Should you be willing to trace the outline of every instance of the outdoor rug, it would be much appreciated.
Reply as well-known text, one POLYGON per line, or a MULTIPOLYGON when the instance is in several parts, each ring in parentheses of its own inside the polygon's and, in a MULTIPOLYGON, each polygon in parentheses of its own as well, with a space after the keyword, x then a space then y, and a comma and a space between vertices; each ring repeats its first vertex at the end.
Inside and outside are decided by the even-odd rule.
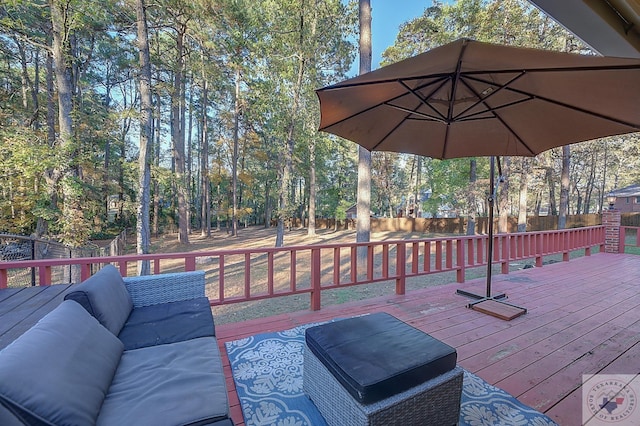
MULTIPOLYGON (((240 401, 246 426, 326 426, 325 421, 313 403, 303 393, 303 368, 304 330, 317 324, 308 324, 280 332, 261 334, 226 343, 226 347, 238 396, 240 401)), ((504 391, 489 384, 475 375, 465 370, 464 375, 460 418, 459 425, 480 426, 516 426, 533 425, 538 426, 557 425, 551 419, 523 404, 504 391)))

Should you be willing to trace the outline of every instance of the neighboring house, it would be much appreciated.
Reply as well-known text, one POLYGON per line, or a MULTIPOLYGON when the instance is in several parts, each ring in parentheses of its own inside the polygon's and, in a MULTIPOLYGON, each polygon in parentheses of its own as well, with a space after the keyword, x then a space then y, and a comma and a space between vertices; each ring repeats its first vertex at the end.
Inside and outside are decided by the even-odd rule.
POLYGON ((616 196, 615 202, 613 207, 622 213, 635 212, 640 212, 640 185, 637 184, 610 191, 610 195, 616 196))
MULTIPOLYGON (((349 219, 357 219, 357 204, 354 204, 346 210, 346 218, 349 219)), ((370 211, 370 217, 375 217, 375 213, 372 211, 370 211)))

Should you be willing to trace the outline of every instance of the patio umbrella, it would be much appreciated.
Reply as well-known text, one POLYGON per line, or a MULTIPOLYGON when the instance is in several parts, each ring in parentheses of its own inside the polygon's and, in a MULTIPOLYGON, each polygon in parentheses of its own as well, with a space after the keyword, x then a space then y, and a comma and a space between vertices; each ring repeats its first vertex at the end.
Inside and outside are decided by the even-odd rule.
MULTIPOLYGON (((558 146, 614 135, 640 131, 640 60, 634 59, 590 56, 490 44, 467 39, 461 39, 416 56, 339 83, 317 90, 321 108, 320 130, 338 135, 355 142, 370 150, 412 153, 439 159, 482 156, 531 156, 558 146)), ((485 298, 491 298, 491 269, 494 187, 491 183, 487 289, 485 298)))

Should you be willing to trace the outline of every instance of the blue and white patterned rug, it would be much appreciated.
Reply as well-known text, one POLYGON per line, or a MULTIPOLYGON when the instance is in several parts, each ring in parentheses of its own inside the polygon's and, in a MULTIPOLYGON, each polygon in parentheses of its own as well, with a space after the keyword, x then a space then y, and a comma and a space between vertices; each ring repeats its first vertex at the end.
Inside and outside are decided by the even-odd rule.
MULTIPOLYGON (((304 329, 319 324, 308 324, 280 332, 263 334, 225 343, 246 426, 326 426, 325 422, 315 406, 303 393, 302 385, 304 340, 304 329)), ((523 426, 527 425, 542 426, 557 425, 551 419, 523 404, 504 391, 489 384, 471 373, 465 371, 459 425, 482 426, 523 426)))

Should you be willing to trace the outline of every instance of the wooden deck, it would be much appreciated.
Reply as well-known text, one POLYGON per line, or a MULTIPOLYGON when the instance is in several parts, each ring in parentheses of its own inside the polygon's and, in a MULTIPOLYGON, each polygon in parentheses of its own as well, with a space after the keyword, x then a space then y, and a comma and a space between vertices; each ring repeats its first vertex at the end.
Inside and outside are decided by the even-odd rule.
MULTIPOLYGON (((526 314, 511 321, 506 321, 466 308, 469 299, 455 294, 457 287, 483 294, 485 285, 483 280, 470 281, 461 285, 455 283, 413 292, 403 296, 390 296, 323 308, 317 312, 305 311, 237 324, 217 326, 217 335, 221 343, 261 332, 284 330, 305 323, 372 312, 385 311, 449 344, 458 350, 458 364, 489 382, 507 391, 524 403, 544 412, 559 424, 569 426, 581 424, 581 375, 589 373, 639 374, 640 367, 640 256, 603 254, 591 256, 505 275, 494 276, 493 285, 495 292, 506 292, 510 302, 528 308, 526 314)), ((242 417, 228 363, 225 359, 234 422, 242 422, 242 417)))
MULTIPOLYGON (((581 375, 590 373, 640 374, 640 256, 605 254, 595 255, 505 275, 494 275, 494 292, 506 292, 510 302, 527 308, 528 313, 509 322, 466 308, 469 300, 454 293, 458 288, 479 293, 485 292, 483 279, 460 284, 450 284, 412 292, 404 296, 393 295, 351 303, 326 307, 317 312, 303 311, 235 324, 218 325, 216 329, 222 353, 226 354, 224 342, 263 332, 284 330, 305 323, 372 312, 385 311, 449 344, 458 350, 458 364, 489 382, 509 392, 523 402, 545 413, 561 425, 581 425, 581 375)), ((37 288, 0 290, 0 348, 4 347, 60 302, 69 287, 63 285, 37 288)), ((234 422, 242 425, 242 417, 227 358, 223 356, 234 422)))

